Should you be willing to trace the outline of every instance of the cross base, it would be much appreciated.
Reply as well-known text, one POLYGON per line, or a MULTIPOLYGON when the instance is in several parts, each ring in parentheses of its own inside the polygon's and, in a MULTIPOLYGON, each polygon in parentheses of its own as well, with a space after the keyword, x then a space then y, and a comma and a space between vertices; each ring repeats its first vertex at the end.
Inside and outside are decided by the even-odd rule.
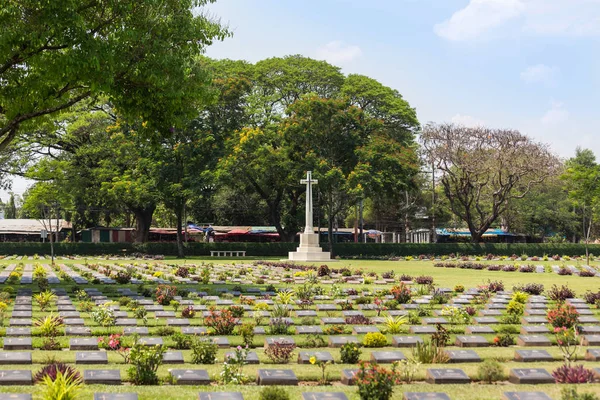
POLYGON ((300 236, 300 245, 295 252, 289 252, 289 261, 332 261, 330 252, 323 251, 319 244, 319 235, 312 233, 302 233, 300 236))

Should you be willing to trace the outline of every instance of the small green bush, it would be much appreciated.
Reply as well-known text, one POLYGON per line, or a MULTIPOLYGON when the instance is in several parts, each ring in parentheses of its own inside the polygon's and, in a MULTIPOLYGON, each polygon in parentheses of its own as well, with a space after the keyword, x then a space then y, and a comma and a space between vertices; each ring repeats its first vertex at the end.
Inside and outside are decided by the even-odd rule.
POLYGON ((345 364, 356 364, 359 360, 362 352, 358 343, 348 343, 343 344, 340 350, 341 362, 345 364))
POLYGON ((218 349, 218 345, 214 343, 209 339, 199 339, 192 341, 191 345, 192 355, 192 363, 197 364, 214 364, 216 361, 216 357, 218 349))
POLYGON ((382 333, 378 332, 370 332, 365 335, 365 336, 363 340, 363 345, 366 347, 371 348, 375 348, 384 347, 388 344, 387 339, 382 333))
POLYGON ((259 396, 259 400, 290 400, 290 396, 286 390, 280 387, 276 386, 268 386, 260 391, 259 396))
POLYGON ((502 380, 504 374, 504 370, 501 364, 497 360, 489 359, 479 365, 477 374, 479 380, 490 384, 494 382, 502 380))

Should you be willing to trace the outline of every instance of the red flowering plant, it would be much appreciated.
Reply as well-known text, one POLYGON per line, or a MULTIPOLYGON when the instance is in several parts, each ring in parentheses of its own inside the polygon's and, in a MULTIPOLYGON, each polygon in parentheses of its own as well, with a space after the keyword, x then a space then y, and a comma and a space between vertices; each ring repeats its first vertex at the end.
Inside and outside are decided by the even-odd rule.
POLYGON ((105 349, 109 350, 113 350, 115 351, 120 350, 122 346, 121 341, 121 335, 119 334, 112 334, 107 338, 103 337, 99 337, 98 340, 98 346, 105 349))
POLYGON ((381 298, 377 297, 374 300, 375 309, 377 310, 377 316, 380 316, 380 313, 387 310, 387 308, 384 304, 384 302, 381 298))
POLYGON ((411 298, 411 291, 409 286, 403 283, 398 284, 400 285, 395 285, 390 291, 391 295, 395 297, 393 298, 400 304, 404 304, 409 303, 409 302, 411 298))
POLYGON ((547 319, 550 324, 555 328, 573 328, 578 324, 578 320, 579 314, 573 306, 569 305, 562 303, 564 304, 559 304, 554 308, 547 312, 547 319))
POLYGON ((230 310, 224 309, 219 311, 212 307, 209 310, 209 314, 204 320, 205 325, 213 329, 215 334, 220 335, 228 335, 232 334, 236 325, 237 321, 230 310))
POLYGON ((564 327, 554 327, 554 334, 559 348, 563 354, 564 359, 566 364, 569 365, 571 361, 576 361, 577 357, 577 352, 580 341, 579 330, 575 327, 570 328, 564 327))
POLYGON ((383 400, 387 400, 391 398, 395 385, 400 383, 400 377, 396 370, 398 364, 394 363, 391 370, 385 369, 377 364, 364 361, 360 361, 359 366, 359 370, 356 375, 356 381, 358 388, 358 392, 361 400, 370 400, 374 399, 383 400))
POLYGON ((162 305, 169 305, 174 298, 177 294, 177 287, 169 285, 158 285, 155 293, 157 302, 162 305))

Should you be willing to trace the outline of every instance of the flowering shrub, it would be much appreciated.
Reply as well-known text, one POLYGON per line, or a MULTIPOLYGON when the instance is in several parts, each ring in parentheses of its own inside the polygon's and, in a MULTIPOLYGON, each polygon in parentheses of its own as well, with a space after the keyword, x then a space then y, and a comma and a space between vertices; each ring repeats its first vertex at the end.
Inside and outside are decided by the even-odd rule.
POLYGON ((273 341, 265 350, 265 354, 273 363, 278 364, 285 364, 289 362, 293 355, 296 345, 287 341, 273 341))
POLYGON ((405 304, 409 302, 411 298, 411 291, 409 286, 403 283, 398 284, 400 285, 395 285, 390 291, 391 295, 395 297, 393 298, 400 304, 405 304))
POLYGON ((504 291, 504 283, 501 281, 494 281, 488 280, 488 282, 487 287, 490 292, 495 293, 502 291, 504 291))
POLYGON ((323 329, 323 333, 327 335, 339 335, 347 333, 346 327, 343 325, 328 325, 321 328, 323 329))
POLYGON ((347 342, 348 343, 343 344, 340 350, 341 362, 347 364, 356 364, 359 360, 360 356, 362 352, 359 344, 347 342))
POLYGON ((578 318, 579 314, 576 309, 572 306, 564 304, 560 304, 547 312, 547 317, 548 321, 553 327, 558 328, 564 327, 571 328, 575 326, 578 322, 578 318))
POLYGON ((586 270, 582 270, 579 272, 579 276, 582 277, 595 277, 596 275, 596 273, 592 271, 586 270))
POLYGON ((583 296, 584 300, 589 304, 596 304, 600 299, 600 291, 595 293, 590 291, 587 291, 583 296))
POLYGON ((247 362, 249 351, 248 347, 237 346, 234 351, 233 354, 226 358, 220 377, 223 384, 244 384, 248 379, 242 372, 243 367, 247 362))
POLYGON ((344 320, 347 325, 370 325, 371 323, 372 322, 368 318, 363 315, 355 315, 348 317, 344 320))
POLYGON ((559 302, 564 302, 566 299, 575 297, 575 292, 568 287, 564 285, 560 287, 554 284, 548 292, 548 297, 552 300, 559 302))
POLYGON ((190 305, 182 309, 182 313, 181 314, 183 318, 192 318, 195 316, 196 312, 193 307, 193 305, 190 305))
POLYGON ((502 267, 502 271, 507 272, 513 272, 517 270, 517 267, 513 265, 507 265, 502 267))
POLYGON ((195 364, 214 364, 216 360, 216 357, 218 349, 218 345, 209 339, 196 339, 191 343, 192 357, 192 362, 195 364))
POLYGON ((474 316, 477 312, 477 311, 474 307, 470 306, 468 306, 464 308, 465 312, 470 316, 474 316))
POLYGON ((592 370, 586 368, 582 365, 572 366, 564 364, 552 372, 552 375, 555 379, 557 383, 567 383, 571 384, 580 383, 591 383, 594 379, 594 374, 592 370))
POLYGON ((105 348, 103 349, 118 351, 121 347, 121 335, 119 334, 112 334, 107 338, 103 337, 99 337, 98 340, 98 346, 101 348, 105 348))
POLYGON ((181 267, 178 267, 174 274, 175 275, 183 278, 187 278, 189 275, 189 268, 184 266, 179 266, 181 267))
POLYGON ((231 305, 233 306, 229 306, 228 309, 232 314, 235 318, 242 318, 245 312, 244 308, 238 305, 231 305))
POLYGON ((501 334, 495 337, 494 336, 493 343, 494 345, 500 347, 508 347, 515 344, 515 340, 513 336, 511 334, 505 333, 506 334, 501 334))
POLYGON ((289 320, 285 318, 273 318, 270 320, 269 329, 269 333, 272 335, 285 335, 289 333, 289 329, 291 324, 289 320))
POLYGON ((205 325, 213 329, 215 334, 220 335, 229 335, 233 333, 236 324, 236 320, 233 316, 230 310, 224 309, 220 311, 216 310, 214 306, 209 309, 209 316, 205 317, 204 321, 205 325))
POLYGON ((454 292, 459 293, 460 293, 464 292, 464 288, 465 289, 463 285, 456 285, 454 288, 454 292))
POLYGON ((381 312, 387 310, 384 300, 378 297, 376 297, 373 302, 377 311, 377 316, 380 316, 381 312))
POLYGON ((526 293, 532 295, 540 295, 544 290, 544 286, 543 284, 533 283, 527 283, 529 284, 525 284, 517 285, 513 286, 513 291, 518 291, 526 293))
POLYGON ((320 265, 317 271, 317 275, 320 277, 329 276, 331 272, 330 273, 330 268, 326 265, 320 265))
POLYGON ((114 275, 114 280, 119 284, 127 284, 131 281, 132 275, 131 271, 126 270, 128 271, 118 271, 116 275, 114 275))
POLYGON ((557 344, 563 355, 566 364, 570 364, 571 361, 576 360, 578 347, 579 343, 579 333, 576 328, 554 327, 554 333, 556 338, 557 344))
POLYGON ((508 304, 506 310, 507 313, 511 315, 522 316, 524 313, 525 307, 523 303, 518 302, 514 300, 511 300, 508 304))
POLYGON ((567 275, 571 275, 574 273, 571 270, 565 267, 561 267, 558 271, 557 274, 559 275, 563 275, 563 276, 567 275))
POLYGON ((519 272, 527 273, 531 273, 535 272, 535 266, 531 265, 524 265, 519 268, 519 272))
POLYGON ((371 400, 375 399, 380 400, 389 400, 393 394, 394 386, 399 381, 396 369, 396 364, 393 364, 392 369, 388 370, 376 364, 362 361, 360 364, 359 370, 356 375, 356 379, 358 388, 358 393, 361 400, 371 400))
POLYGON ((428 285, 434 284, 433 283, 433 277, 429 276, 419 276, 414 279, 414 280, 417 284, 428 285))
POLYGON ((169 305, 174 298, 177 294, 177 290, 176 286, 164 285, 158 285, 155 293, 157 302, 162 305, 169 305))

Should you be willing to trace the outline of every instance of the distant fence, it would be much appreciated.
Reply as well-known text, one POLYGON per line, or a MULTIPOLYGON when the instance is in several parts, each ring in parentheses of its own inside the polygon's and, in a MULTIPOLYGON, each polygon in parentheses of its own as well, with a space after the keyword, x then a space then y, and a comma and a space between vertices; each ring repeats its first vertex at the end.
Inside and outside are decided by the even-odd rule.
MULTIPOLYGON (((398 244, 388 243, 340 243, 333 246, 335 255, 346 258, 404 257, 408 256, 431 255, 439 256, 452 254, 459 255, 477 255, 484 256, 488 254, 510 256, 515 254, 541 257, 545 255, 577 256, 585 254, 585 245, 568 243, 564 244, 536 243, 497 244, 491 243, 479 244, 457 243, 430 244, 426 243, 402 243, 398 244)), ((155 255, 177 256, 177 247, 175 243, 55 243, 55 255, 80 255, 85 256, 129 254, 137 252, 155 255)), ((258 257, 286 257, 290 251, 294 251, 298 245, 297 243, 186 243, 184 253, 188 256, 210 256, 210 251, 219 250, 245 250, 247 256, 258 257)), ((0 243, 0 255, 50 255, 50 243, 0 243)), ((600 255, 600 245, 589 245, 590 252, 596 255, 600 255)), ((328 250, 328 243, 322 243, 323 249, 328 250)))

